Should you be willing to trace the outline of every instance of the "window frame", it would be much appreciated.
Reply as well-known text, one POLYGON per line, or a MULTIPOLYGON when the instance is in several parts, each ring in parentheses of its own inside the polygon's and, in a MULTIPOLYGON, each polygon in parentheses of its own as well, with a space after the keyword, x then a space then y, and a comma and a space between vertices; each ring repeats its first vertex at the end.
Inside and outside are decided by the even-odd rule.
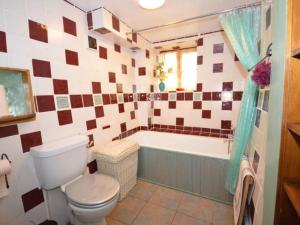
MULTIPOLYGON (((176 89, 171 91, 178 91, 176 90, 184 91, 185 89, 182 85, 182 70, 183 72, 182 65, 182 55, 185 53, 193 52, 197 53, 197 47, 191 47, 189 48, 184 48, 173 50, 162 51, 161 50, 160 55, 162 55, 170 53, 176 53, 177 66, 176 71, 177 82, 176 89)), ((195 63, 197 64, 197 60, 195 63)))

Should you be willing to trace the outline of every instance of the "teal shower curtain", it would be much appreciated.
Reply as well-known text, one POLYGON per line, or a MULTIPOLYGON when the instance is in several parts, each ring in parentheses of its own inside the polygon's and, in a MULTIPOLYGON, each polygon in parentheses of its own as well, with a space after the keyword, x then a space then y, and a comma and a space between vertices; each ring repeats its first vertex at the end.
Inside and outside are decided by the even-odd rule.
MULTIPOLYGON (((249 8, 235 10, 219 16, 219 18, 227 36, 234 50, 242 65, 248 70, 254 66, 260 59, 257 45, 260 34, 260 7, 251 7, 249 8)), ((233 148, 230 158, 230 165, 226 181, 226 189, 233 194, 235 193, 239 172, 240 162, 250 140, 255 118, 256 110, 256 102, 258 86, 252 81, 250 71, 246 80, 245 87, 241 104, 236 128, 234 137, 233 148)))

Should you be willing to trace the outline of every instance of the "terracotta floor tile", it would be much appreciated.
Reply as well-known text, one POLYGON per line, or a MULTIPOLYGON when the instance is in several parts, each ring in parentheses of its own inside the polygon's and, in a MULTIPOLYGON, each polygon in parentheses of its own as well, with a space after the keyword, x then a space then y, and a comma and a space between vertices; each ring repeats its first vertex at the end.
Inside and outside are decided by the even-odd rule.
POLYGON ((157 191, 154 193, 149 202, 155 204, 159 205, 166 208, 176 210, 183 195, 183 192, 180 192, 173 189, 163 187, 159 187, 157 191))
POLYGON ((191 217, 181 213, 176 213, 175 217, 172 223, 172 225, 211 225, 211 223, 205 222, 201 220, 191 217))
POLYGON ((107 225, 127 225, 125 224, 120 222, 112 219, 110 218, 106 218, 107 225))
POLYGON ((234 215, 233 214, 233 210, 232 206, 227 205, 219 203, 216 203, 217 206, 215 212, 213 216, 213 225, 233 225, 234 223, 234 218, 233 220, 234 215))
POLYGON ((135 186, 129 193, 129 195, 142 200, 147 201, 151 198, 154 193, 158 188, 160 186, 146 182, 139 180, 135 186))
POLYGON ((175 215, 175 211, 161 207, 160 206, 149 203, 147 203, 133 223, 133 225, 171 225, 173 219, 175 215))
POLYGON ((139 199, 128 196, 119 203, 118 204, 109 216, 109 217, 113 219, 129 225, 130 224, 131 224, 136 217, 140 211, 144 206, 146 203, 146 202, 139 199))
POLYGON ((188 194, 184 194, 177 211, 185 214, 192 217, 203 220, 204 221, 210 223, 212 223, 214 213, 216 210, 216 206, 217 208, 216 202, 215 202, 211 200, 195 196, 188 194))

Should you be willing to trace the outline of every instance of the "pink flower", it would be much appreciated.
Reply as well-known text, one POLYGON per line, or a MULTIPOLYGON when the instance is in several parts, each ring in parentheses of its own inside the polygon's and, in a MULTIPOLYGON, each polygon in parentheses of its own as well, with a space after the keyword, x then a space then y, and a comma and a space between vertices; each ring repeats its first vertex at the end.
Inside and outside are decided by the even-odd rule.
POLYGON ((256 66, 252 76, 252 80, 257 84, 263 88, 264 86, 268 86, 270 83, 271 64, 271 63, 263 61, 256 66))

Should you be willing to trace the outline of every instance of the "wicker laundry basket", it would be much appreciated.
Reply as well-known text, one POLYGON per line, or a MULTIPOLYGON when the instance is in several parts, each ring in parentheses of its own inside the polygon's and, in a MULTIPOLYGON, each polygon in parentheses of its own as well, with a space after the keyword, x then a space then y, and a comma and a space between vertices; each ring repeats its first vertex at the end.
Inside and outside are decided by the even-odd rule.
POLYGON ((132 188, 133 188, 137 181, 138 152, 139 146, 136 142, 130 141, 125 139, 123 140, 119 140, 115 141, 96 147, 93 153, 97 161, 98 169, 99 173, 110 175, 114 177, 119 181, 120 185, 120 195, 119 200, 122 200, 132 188))

